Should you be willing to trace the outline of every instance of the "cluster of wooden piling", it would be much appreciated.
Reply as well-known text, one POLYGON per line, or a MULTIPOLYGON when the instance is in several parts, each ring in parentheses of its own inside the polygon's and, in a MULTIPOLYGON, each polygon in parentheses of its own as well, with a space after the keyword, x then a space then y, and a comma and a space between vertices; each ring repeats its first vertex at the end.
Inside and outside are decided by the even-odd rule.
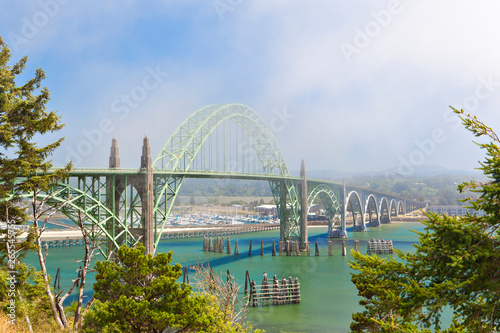
MULTIPOLYGON (((60 290, 61 288, 61 271, 60 266, 57 270, 54 281, 53 287, 56 289, 60 290)), ((81 282, 81 278, 83 273, 82 268, 82 266, 79 267, 76 285, 74 286, 79 287, 79 283, 81 282)))
POLYGON ((392 240, 378 239, 374 239, 374 238, 368 242, 368 246, 367 253, 370 254, 376 253, 377 254, 392 254, 393 252, 393 244, 392 240))
MULTIPOLYGON (((225 241, 223 237, 203 237, 203 251, 208 252, 231 254, 231 242, 230 237, 227 237, 225 241)), ((278 245, 278 252, 280 256, 284 255, 289 256, 301 256, 301 250, 297 239, 284 242, 280 241, 278 245)), ((333 247, 334 241, 329 240, 328 256, 333 256, 333 247)), ((276 256, 276 243, 273 239, 271 250, 272 256, 276 256)), ((235 241, 234 246, 234 255, 239 255, 239 246, 238 241, 235 241)), ((320 256, 319 244, 315 241, 315 247, 314 256, 320 256)), ((346 240, 342 240, 342 255, 346 257, 346 240)), ((310 257, 311 254, 310 244, 307 244, 304 252, 310 257)), ((251 239, 249 243, 248 255, 252 257, 252 249, 253 243, 251 239)), ((264 255, 264 242, 260 241, 260 255, 264 255)), ((355 250, 359 252, 359 241, 355 239, 355 250)))
POLYGON ((280 305, 289 304, 300 303, 300 285, 297 276, 293 281, 291 275, 288 280, 284 277, 278 280, 275 273, 272 281, 268 282, 266 273, 264 273, 263 279, 261 285, 257 285, 254 280, 250 280, 250 293, 248 301, 253 307, 262 306, 280 305))

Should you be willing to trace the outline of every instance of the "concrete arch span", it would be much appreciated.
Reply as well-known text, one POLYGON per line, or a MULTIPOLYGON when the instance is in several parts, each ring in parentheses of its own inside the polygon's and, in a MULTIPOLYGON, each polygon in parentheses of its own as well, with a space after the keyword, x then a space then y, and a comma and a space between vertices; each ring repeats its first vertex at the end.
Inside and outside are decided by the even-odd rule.
POLYGON ((319 185, 314 187, 310 192, 308 196, 307 202, 308 208, 312 205, 318 197, 323 196, 330 205, 326 207, 328 219, 328 235, 332 235, 334 232, 334 230, 340 230, 341 226, 341 208, 339 202, 335 193, 332 188, 324 184, 319 185))
POLYGON ((382 224, 386 224, 391 222, 390 216, 391 218, 389 202, 387 198, 386 197, 382 197, 380 200, 379 206, 380 218, 380 223, 382 224))
POLYGON ((398 207, 397 212, 398 210, 398 215, 402 215, 406 213, 404 206, 404 204, 403 200, 400 200, 398 203, 398 207))
POLYGON ((380 224, 380 213, 376 198, 373 194, 370 194, 366 200, 364 211, 368 219, 369 226, 374 227, 379 226, 380 224))
POLYGON ((395 199, 391 199, 390 202, 390 214, 391 218, 393 216, 397 217, 398 215, 398 210, 397 203, 395 199))
POLYGON ((350 220, 352 217, 353 231, 366 231, 364 208, 361 200, 359 194, 355 191, 351 191, 346 197, 346 201, 344 209, 346 213, 346 220, 350 220), (351 215, 348 217, 348 211, 351 211, 351 215))

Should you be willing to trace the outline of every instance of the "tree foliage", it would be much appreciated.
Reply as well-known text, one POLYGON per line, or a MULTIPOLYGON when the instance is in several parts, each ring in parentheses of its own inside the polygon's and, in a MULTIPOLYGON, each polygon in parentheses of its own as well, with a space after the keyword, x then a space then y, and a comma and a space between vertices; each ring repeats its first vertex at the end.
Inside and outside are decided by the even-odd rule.
POLYGON ((172 253, 160 253, 153 257, 149 254, 144 254, 145 249, 140 243, 137 248, 122 247, 117 251, 116 262, 108 261, 96 262, 97 273, 94 288, 95 293, 92 308, 84 318, 84 329, 88 332, 236 332, 238 326, 227 320, 227 315, 218 305, 214 297, 209 295, 192 293, 191 286, 176 281, 182 274, 181 264, 171 265, 172 253))
MULTIPOLYGON (((37 143, 39 136, 60 130, 63 126, 55 112, 47 110, 47 104, 50 98, 49 90, 41 85, 46 76, 42 69, 37 69, 33 78, 21 85, 17 85, 16 81, 23 72, 28 59, 24 57, 15 64, 10 65, 11 52, 0 36, 0 204, 0 220, 11 225, 24 225, 28 219, 26 202, 22 200, 22 196, 29 192, 46 190, 56 180, 64 177, 66 171, 72 168, 70 164, 65 168, 46 174, 53 164, 48 159, 61 143, 63 138, 42 147, 37 143)), ((33 305, 38 304, 37 311, 43 312, 48 303, 55 316, 53 304, 42 295, 44 291, 39 283, 47 285, 48 277, 35 271, 21 262, 27 251, 36 248, 33 241, 37 236, 35 227, 25 240, 18 240, 20 230, 9 227, 1 232, 8 241, 0 243, 0 260, 2 264, 2 274, 11 278, 15 270, 15 293, 5 292, 11 285, 8 279, 1 279, 0 292, 0 300, 1 304, 16 302, 17 318, 26 317, 29 326, 29 314, 34 310, 33 305)))
POLYGON ((358 272, 352 275, 352 280, 363 299, 359 302, 364 308, 363 312, 353 314, 352 332, 420 332, 441 331, 443 324, 443 313, 452 313, 452 323, 442 332, 494 332, 500 330, 500 219, 500 140, 491 128, 484 124, 475 117, 453 109, 458 113, 467 129, 477 137, 487 137, 490 142, 477 144, 486 151, 487 156, 480 168, 489 180, 485 182, 470 181, 459 186, 459 191, 469 190, 480 195, 478 199, 467 198, 471 207, 485 212, 486 216, 468 215, 460 218, 443 216, 431 213, 427 214, 429 221, 421 221, 426 225, 425 232, 419 234, 419 242, 414 253, 398 253, 398 260, 362 255, 353 251, 355 262, 351 262, 351 267, 358 272))

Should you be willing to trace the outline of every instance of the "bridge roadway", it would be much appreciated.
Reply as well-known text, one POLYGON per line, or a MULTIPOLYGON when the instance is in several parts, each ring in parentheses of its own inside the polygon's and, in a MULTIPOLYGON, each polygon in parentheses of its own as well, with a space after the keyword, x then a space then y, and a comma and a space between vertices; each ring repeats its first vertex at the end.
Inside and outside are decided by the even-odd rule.
MULTIPOLYGON (((303 178, 299 176, 287 176, 267 174, 245 174, 229 172, 201 171, 177 171, 153 169, 154 175, 184 177, 188 179, 191 178, 201 178, 230 179, 244 180, 267 181, 281 181, 288 180, 299 183, 303 178)), ((75 168, 68 173, 69 177, 76 176, 80 176, 97 177, 128 174, 132 175, 144 172, 140 169, 128 168, 124 169, 94 168, 75 168)), ((394 198, 398 198, 402 200, 407 200, 406 198, 396 195, 374 190, 370 188, 356 185, 345 184, 347 190, 364 191, 385 195, 394 198)), ((345 186, 342 182, 317 178, 307 178, 307 183, 318 184, 328 184, 338 186, 345 186)))

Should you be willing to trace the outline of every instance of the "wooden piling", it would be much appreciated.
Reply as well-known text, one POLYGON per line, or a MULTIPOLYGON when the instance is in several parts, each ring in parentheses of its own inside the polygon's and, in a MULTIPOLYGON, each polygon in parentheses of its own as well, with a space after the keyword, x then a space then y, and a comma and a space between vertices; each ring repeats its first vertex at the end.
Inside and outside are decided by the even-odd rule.
POLYGON ((58 283, 57 286, 58 289, 60 289, 60 268, 58 268, 56 274, 56 276, 54 282, 54 288, 56 288, 56 283, 58 283))
POLYGON ((279 286, 277 278, 275 273, 273 280, 273 295, 274 295, 272 304, 275 305, 280 305, 280 302, 281 296, 279 293, 279 286))
POLYGON ((235 245, 234 255, 238 255, 239 254, 238 241, 237 242, 236 240, 235 245))
POLYGON ((333 241, 330 240, 328 241, 329 245, 328 254, 329 256, 333 256, 333 241))
POLYGON ((275 241, 273 238, 272 251, 272 256, 276 256, 276 254, 275 241))
POLYGON ((260 255, 263 256, 264 254, 264 248, 263 241, 261 241, 261 248, 260 255))
POLYGON ((221 237, 219 243, 219 253, 223 253, 224 246, 224 242, 223 237, 221 237))
POLYGON ((355 240, 355 251, 359 252, 359 240, 355 240))
POLYGON ((307 252, 307 256, 310 256, 310 243, 307 243, 306 248, 307 252))
POLYGON ((252 240, 250 240, 249 246, 249 250, 248 255, 251 256, 252 254, 252 240))
POLYGON ((286 241, 286 256, 290 256, 291 255, 290 248, 290 241, 286 241))
POLYGON ((279 255, 282 256, 284 251, 284 243, 283 241, 279 241, 279 245, 278 252, 279 250, 279 255))
POLYGON ((211 237, 209 238, 208 239, 208 251, 211 252, 212 250, 212 241, 211 237))
POLYGON ((227 237, 227 252, 225 253, 230 254, 231 254, 231 246, 230 239, 231 238, 227 237))
POLYGON ((296 255, 299 256, 301 255, 300 250, 299 243, 297 239, 295 243, 296 245, 296 255))
POLYGON ((298 277, 296 277, 294 283, 295 288, 294 289, 294 303, 300 303, 301 299, 300 298, 300 285, 298 279, 298 277))
POLYGON ((346 241, 344 240, 342 240, 342 256, 346 256, 346 241))
POLYGON ((320 256, 319 250, 319 246, 318 242, 315 242, 315 256, 320 256))
POLYGON ((245 287, 244 291, 245 295, 247 294, 248 290, 248 283, 250 279, 249 275, 249 271, 247 269, 245 277, 245 287))
MULTIPOLYGON (((255 281, 253 279, 250 284, 251 286, 251 294, 253 295, 257 294, 256 293, 255 281)), ((257 306, 257 302, 255 297, 253 297, 253 306, 255 307, 257 306)))

